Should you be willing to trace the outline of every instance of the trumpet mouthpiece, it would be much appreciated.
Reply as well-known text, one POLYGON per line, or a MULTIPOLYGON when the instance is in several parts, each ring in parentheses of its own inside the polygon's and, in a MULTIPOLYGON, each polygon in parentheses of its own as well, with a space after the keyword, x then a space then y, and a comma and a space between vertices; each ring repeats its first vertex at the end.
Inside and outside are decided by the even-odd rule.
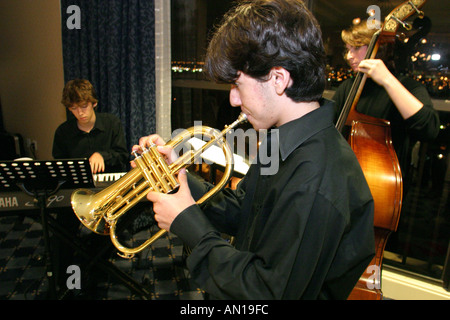
POLYGON ((239 121, 242 122, 248 121, 247 120, 247 116, 246 114, 241 112, 238 118, 239 121))

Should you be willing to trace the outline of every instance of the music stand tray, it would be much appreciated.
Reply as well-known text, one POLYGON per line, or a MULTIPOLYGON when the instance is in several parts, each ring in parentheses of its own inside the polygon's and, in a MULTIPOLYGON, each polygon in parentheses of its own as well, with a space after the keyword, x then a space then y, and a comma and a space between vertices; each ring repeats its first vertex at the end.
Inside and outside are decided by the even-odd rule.
POLYGON ((55 192, 59 189, 90 188, 94 187, 93 177, 88 159, 79 159, 45 160, 27 160, 5 161, 0 161, 0 191, 16 191, 21 190, 25 192, 29 192, 35 195, 35 190, 46 190, 50 192, 55 192))

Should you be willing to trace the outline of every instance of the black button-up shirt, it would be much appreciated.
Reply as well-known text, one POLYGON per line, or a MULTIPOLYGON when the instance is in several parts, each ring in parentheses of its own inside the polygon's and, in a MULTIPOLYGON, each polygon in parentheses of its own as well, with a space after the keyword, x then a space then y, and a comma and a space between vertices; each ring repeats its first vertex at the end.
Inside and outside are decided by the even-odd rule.
POLYGON ((77 119, 70 119, 59 126, 55 132, 52 152, 54 159, 88 158, 95 152, 99 152, 105 160, 105 172, 123 172, 126 168, 129 157, 129 152, 127 151, 123 128, 119 118, 114 115, 105 113, 96 113, 96 120, 94 128, 88 133, 80 130, 77 125, 77 119))
MULTIPOLYGON (((170 230, 194 249, 186 261, 191 275, 199 286, 216 299, 346 299, 374 255, 373 212, 373 200, 368 186, 358 162, 351 148, 333 124, 333 106, 328 102, 319 108, 272 131, 271 139, 278 139, 279 148, 278 169, 270 175, 261 175, 261 163, 252 164, 247 174, 235 190, 226 189, 216 196, 202 209, 197 205, 190 206, 174 220, 170 230), (237 243, 233 246, 224 240, 219 232, 235 236, 237 243)), ((190 188, 195 199, 210 187, 188 175, 190 188)))

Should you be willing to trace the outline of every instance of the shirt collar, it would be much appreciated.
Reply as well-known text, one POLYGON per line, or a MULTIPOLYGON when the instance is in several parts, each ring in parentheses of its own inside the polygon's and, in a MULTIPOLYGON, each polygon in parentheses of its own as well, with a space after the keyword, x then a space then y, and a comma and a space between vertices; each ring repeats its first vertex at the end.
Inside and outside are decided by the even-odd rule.
POLYGON ((328 127, 333 126, 334 113, 334 106, 332 100, 321 99, 319 108, 295 120, 289 122, 276 129, 271 129, 276 131, 278 128, 278 136, 282 137, 279 141, 279 148, 282 161, 283 161, 296 149, 304 142, 319 132, 328 127))
POLYGON ((104 118, 102 117, 100 113, 96 113, 96 122, 95 122, 93 130, 96 129, 100 130, 101 131, 105 131, 106 129, 104 118))

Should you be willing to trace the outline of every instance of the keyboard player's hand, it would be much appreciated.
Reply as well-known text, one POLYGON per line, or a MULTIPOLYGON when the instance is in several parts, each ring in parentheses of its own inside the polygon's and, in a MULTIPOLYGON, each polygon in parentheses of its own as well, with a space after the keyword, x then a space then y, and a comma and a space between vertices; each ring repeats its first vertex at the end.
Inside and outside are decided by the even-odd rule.
POLYGON ((91 168, 92 173, 94 174, 102 172, 104 172, 105 168, 105 165, 104 160, 101 154, 97 152, 94 152, 89 159, 89 161, 91 168))

